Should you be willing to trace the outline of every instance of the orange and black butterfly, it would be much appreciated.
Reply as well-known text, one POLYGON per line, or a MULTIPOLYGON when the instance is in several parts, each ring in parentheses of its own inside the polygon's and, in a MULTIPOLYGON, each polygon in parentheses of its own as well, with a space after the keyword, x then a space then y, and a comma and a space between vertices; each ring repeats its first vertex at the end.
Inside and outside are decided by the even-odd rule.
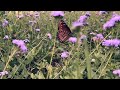
POLYGON ((60 20, 58 24, 58 30, 57 37, 60 42, 64 42, 68 40, 71 36, 72 33, 70 29, 63 20, 60 20))

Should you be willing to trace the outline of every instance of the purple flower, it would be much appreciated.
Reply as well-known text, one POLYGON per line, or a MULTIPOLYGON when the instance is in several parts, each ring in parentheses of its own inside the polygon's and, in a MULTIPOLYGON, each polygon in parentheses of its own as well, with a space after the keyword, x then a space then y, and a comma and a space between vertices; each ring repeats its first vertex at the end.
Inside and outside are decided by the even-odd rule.
POLYGON ((104 39, 104 38, 102 34, 98 34, 95 36, 99 39, 104 39))
POLYGON ((5 35, 3 39, 8 40, 9 39, 8 35, 5 35))
POLYGON ((118 74, 120 78, 120 69, 117 70, 115 70, 114 69, 113 74, 117 75, 118 74))
POLYGON ((76 21, 72 23, 73 27, 83 27, 84 25, 88 25, 88 23, 86 22, 88 18, 89 16, 90 18, 90 13, 88 12, 86 12, 86 14, 82 16, 80 16, 80 18, 76 21))
POLYGON ((91 39, 94 41, 102 41, 104 38, 102 34, 98 34, 91 39))
POLYGON ((9 73, 6 71, 2 71, 4 72, 0 72, 0 76, 3 76, 9 73))
POLYGON ((105 30, 114 26, 115 26, 115 22, 111 20, 109 21, 107 21, 103 26, 104 31, 105 30))
POLYGON ((102 43, 103 46, 107 46, 107 47, 111 46, 118 47, 120 44, 120 40, 118 39, 112 39, 110 40, 104 40, 102 43))
POLYGON ((84 26, 83 23, 79 22, 80 21, 76 21, 72 23, 73 27, 83 27, 84 26))
POLYGON ((49 32, 47 35, 49 39, 52 39, 52 36, 49 32))
POLYGON ((70 37, 68 41, 74 43, 78 42, 77 41, 77 38, 75 37, 70 37))
POLYGON ((27 47, 25 45, 21 45, 23 46, 20 46, 21 51, 24 53, 28 52, 27 51, 27 47))
POLYGON ((120 21, 120 16, 116 16, 112 18, 111 17, 111 21, 116 22, 120 21))
POLYGON ((88 17, 89 16, 84 15, 83 16, 79 16, 81 17, 77 20, 80 22, 84 24, 85 22, 85 25, 88 17))
POLYGON ((35 29, 35 31, 40 32, 40 29, 35 29))
POLYGON ((17 39, 14 40, 11 42, 19 47, 25 45, 24 41, 22 40, 15 40, 17 39))
POLYGON ((69 52, 65 51, 61 53, 61 57, 63 58, 67 58, 69 56, 69 52))
POLYGON ((2 24, 3 27, 6 27, 8 24, 8 22, 5 18, 2 24))
POLYGON ((56 17, 63 17, 64 16, 64 12, 62 11, 52 11, 51 14, 51 16, 56 17))
POLYGON ((27 52, 27 48, 25 44, 24 40, 16 40, 16 39, 12 41, 12 43, 18 46, 23 53, 26 53, 27 52))

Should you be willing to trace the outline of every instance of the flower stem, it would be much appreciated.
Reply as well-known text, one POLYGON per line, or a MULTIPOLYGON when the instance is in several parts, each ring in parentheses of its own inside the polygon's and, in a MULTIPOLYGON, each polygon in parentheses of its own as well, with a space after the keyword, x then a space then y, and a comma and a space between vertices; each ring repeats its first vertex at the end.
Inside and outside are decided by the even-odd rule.
POLYGON ((88 47, 87 40, 84 40, 85 46, 85 54, 86 60, 87 70, 88 74, 86 75, 88 75, 88 79, 91 79, 91 64, 89 56, 89 52, 88 47))

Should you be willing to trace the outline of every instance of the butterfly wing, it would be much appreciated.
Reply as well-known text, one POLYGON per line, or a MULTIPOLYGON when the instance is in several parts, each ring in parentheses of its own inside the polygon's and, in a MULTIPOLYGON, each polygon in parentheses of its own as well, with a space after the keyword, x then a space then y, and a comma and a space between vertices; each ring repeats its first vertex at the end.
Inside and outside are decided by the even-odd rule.
POLYGON ((71 30, 70 29, 63 20, 60 20, 59 24, 58 25, 58 30, 57 37, 60 42, 64 42, 68 40, 71 35, 71 30))

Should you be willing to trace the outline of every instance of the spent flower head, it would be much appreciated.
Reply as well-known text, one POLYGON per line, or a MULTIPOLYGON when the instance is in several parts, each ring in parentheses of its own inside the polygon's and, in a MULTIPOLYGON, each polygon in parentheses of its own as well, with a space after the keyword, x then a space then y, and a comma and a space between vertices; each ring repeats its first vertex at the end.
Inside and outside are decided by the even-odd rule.
POLYGON ((9 38, 8 34, 7 36, 6 34, 3 39, 8 40, 9 38))

